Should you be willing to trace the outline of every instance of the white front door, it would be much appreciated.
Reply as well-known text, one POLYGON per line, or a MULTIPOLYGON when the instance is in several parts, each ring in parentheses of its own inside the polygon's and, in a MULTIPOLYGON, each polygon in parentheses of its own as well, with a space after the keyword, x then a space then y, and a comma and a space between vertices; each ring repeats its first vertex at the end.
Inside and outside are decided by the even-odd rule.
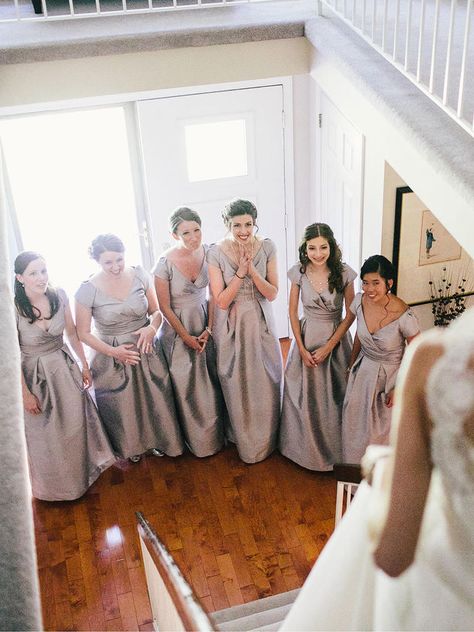
POLYGON ((321 219, 331 227, 343 252, 343 258, 356 272, 360 269, 361 246, 363 160, 363 136, 334 105, 325 94, 321 93, 320 107, 321 117, 320 151, 321 177, 320 181, 321 201, 321 219))
POLYGON ((284 164, 283 107, 283 89, 281 85, 265 87, 223 91, 141 101, 137 103, 137 115, 143 158, 152 242, 155 256, 159 255, 171 242, 167 218, 177 206, 190 206, 202 216, 204 241, 210 244, 222 238, 226 232, 221 216, 225 203, 236 197, 252 200, 257 205, 259 234, 272 239, 277 246, 280 283, 280 291, 274 307, 278 336, 288 337, 287 296, 287 253, 284 164))

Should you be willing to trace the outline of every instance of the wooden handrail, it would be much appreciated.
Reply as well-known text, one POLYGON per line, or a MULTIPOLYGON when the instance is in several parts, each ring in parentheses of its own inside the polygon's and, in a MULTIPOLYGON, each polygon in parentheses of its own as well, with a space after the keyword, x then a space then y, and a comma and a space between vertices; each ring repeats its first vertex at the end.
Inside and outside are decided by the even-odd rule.
POLYGON ((360 483, 362 479, 362 475, 361 466, 358 464, 339 463, 334 465, 333 472, 334 477, 339 481, 356 484, 360 483))
POLYGON ((139 534, 159 573, 182 621, 184 628, 188 631, 211 632, 215 630, 209 618, 194 594, 171 555, 141 512, 136 512, 139 534))

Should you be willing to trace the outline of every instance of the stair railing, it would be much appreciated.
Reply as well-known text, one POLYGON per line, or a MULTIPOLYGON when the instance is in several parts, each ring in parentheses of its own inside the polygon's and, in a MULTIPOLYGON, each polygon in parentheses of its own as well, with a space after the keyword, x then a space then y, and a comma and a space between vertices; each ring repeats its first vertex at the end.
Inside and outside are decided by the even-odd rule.
POLYGON ((165 546, 161 541, 141 512, 136 512, 137 525, 148 590, 154 622, 155 629, 170 632, 188 631, 205 632, 212 632, 215 628, 165 546))
POLYGON ((323 15, 323 8, 336 15, 398 69, 470 134, 474 136, 474 107, 465 105, 466 76, 468 64, 474 65, 473 0, 450 0, 450 5, 439 0, 317 0, 318 15, 323 15))

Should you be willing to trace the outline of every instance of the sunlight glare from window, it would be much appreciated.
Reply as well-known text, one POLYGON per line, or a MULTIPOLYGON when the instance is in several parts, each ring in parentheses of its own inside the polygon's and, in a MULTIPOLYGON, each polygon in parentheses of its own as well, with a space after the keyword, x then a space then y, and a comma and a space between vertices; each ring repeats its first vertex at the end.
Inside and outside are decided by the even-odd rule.
POLYGON ((28 116, 0 121, 0 132, 16 215, 24 249, 38 251, 46 258, 51 284, 64 288, 71 300, 80 283, 97 270, 97 264, 89 258, 87 250, 93 238, 101 233, 111 232, 116 234, 125 242, 127 263, 134 265, 141 263, 133 185, 125 120, 124 108, 116 107, 28 116))
POLYGON ((238 119, 205 123, 185 124, 185 140, 188 177, 190 182, 195 182, 214 179, 243 176, 247 175, 248 171, 247 162, 247 152, 246 123, 245 119, 238 119))

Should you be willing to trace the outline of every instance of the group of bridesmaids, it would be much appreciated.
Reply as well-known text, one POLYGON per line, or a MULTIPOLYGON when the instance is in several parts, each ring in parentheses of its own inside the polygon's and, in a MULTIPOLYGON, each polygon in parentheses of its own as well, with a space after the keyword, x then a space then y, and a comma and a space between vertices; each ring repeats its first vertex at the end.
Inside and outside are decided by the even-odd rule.
POLYGON ((228 441, 235 443, 240 457, 246 464, 261 461, 278 447, 285 456, 304 467, 318 471, 330 470, 336 462, 358 462, 368 444, 388 441, 394 382, 406 344, 420 331, 415 317, 405 303, 390 292, 394 276, 390 261, 378 254, 366 260, 361 271, 363 293, 354 295, 355 272, 345 264, 330 227, 320 223, 307 226, 299 251, 299 262, 290 269, 290 319, 294 337, 283 382, 282 358, 271 306, 278 293, 276 251, 272 240, 256 236, 257 209, 251 201, 238 199, 229 203, 221 214, 228 234, 218 243, 208 247, 202 243, 201 220, 197 212, 182 206, 170 216, 170 230, 176 244, 161 255, 150 274, 140 266, 126 266, 123 242, 113 234, 98 235, 88 250, 100 269, 76 291, 75 325, 65 292, 50 285, 44 258, 32 251, 20 253, 15 262, 15 306, 22 361, 22 381, 26 434, 33 496, 45 500, 69 500, 80 497, 116 457, 138 462, 143 454, 178 456, 186 447, 199 458, 213 455, 228 441), (352 346, 348 329, 357 317, 357 334, 352 346), (81 342, 92 349, 89 366, 81 342), (97 408, 86 390, 93 384, 97 408), (64 331, 75 357, 63 339, 64 331), (304 316, 299 318, 300 299, 304 316))

